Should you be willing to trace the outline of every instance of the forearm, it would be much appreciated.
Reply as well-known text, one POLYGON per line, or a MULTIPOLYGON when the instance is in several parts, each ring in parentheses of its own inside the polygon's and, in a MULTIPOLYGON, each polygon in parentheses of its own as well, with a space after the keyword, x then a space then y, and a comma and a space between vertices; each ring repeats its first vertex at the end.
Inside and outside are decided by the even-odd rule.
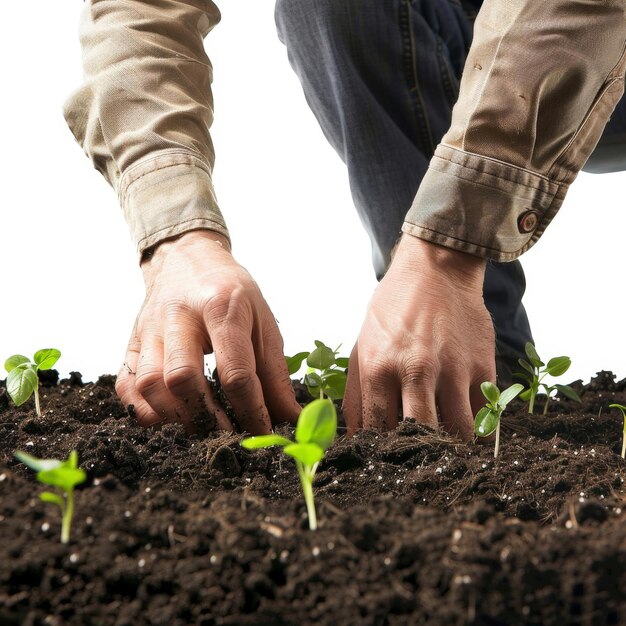
POLYGON ((228 236, 226 226, 217 204, 211 179, 214 156, 209 130, 212 121, 211 66, 203 48, 203 39, 220 18, 218 8, 209 0, 165 0, 155 3, 144 0, 91 0, 85 3, 80 29, 85 75, 85 84, 65 103, 64 114, 72 132, 94 164, 118 193, 121 206, 140 252, 163 240, 196 228, 207 228, 228 236))
POLYGON ((458 102, 454 109, 451 127, 441 142, 406 219, 403 231, 429 241, 487 258, 503 261, 512 260, 532 246, 540 237, 560 207, 569 186, 595 146, 614 107, 623 93, 625 65, 624 48, 626 39, 625 0, 608 0, 591 4, 581 0, 554 0, 550 2, 486 0, 476 22, 474 41, 465 68, 458 102))

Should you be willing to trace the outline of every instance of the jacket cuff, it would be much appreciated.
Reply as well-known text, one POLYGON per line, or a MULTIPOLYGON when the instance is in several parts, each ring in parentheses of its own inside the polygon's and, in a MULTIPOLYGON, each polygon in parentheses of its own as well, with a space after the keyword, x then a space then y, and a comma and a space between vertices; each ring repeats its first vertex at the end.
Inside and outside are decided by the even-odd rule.
POLYGON ((230 239, 225 222, 219 209, 212 184, 210 168, 206 163, 188 152, 168 151, 141 161, 127 169, 120 181, 119 188, 120 203, 140 255, 148 248, 164 240, 191 230, 202 229, 213 230, 230 239))
POLYGON ((566 183, 553 181, 545 176, 493 159, 463 151, 441 143, 437 148, 403 225, 404 232, 443 246, 497 261, 512 261, 532 246, 541 236, 561 206, 568 188, 566 183))

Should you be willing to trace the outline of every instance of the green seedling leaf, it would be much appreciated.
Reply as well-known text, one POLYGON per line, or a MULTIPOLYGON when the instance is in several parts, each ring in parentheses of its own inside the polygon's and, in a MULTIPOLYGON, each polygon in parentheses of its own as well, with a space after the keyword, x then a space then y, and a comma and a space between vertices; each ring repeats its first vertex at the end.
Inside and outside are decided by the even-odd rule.
MULTIPOLYGON (((532 365, 526 361, 522 359, 518 359, 518 361, 519 365, 527 371, 531 376, 531 377, 534 375, 535 371, 532 365)), ((523 374, 525 373, 519 373, 521 374, 519 375, 523 374)))
POLYGON ((566 356, 561 356, 550 359, 547 364, 545 370, 548 374, 552 376, 557 377, 563 374, 568 370, 571 365, 571 359, 566 356))
POLYGON ((57 494, 50 492, 42 492, 39 496, 40 500, 44 502, 56 504, 58 506, 63 509, 65 505, 65 501, 62 497, 57 494))
POLYGON ((26 402, 37 388, 38 384, 38 378, 35 370, 30 367, 24 367, 20 365, 9 371, 6 381, 6 389, 16 406, 20 406, 26 402))
POLYGON ((531 363, 533 365, 536 367, 540 367, 544 365, 539 356, 534 346, 531 342, 527 342, 525 346, 525 352, 531 363))
POLYGON ((317 348, 308 355, 307 360, 307 364, 309 367, 321 370, 327 369, 334 365, 335 361, 335 354, 332 349, 316 341, 317 348))
POLYGON ((291 440, 275 434, 268 435, 255 436, 242 440, 241 445, 247 449, 259 449, 278 445, 283 447, 293 443, 291 440))
POLYGON ((336 357, 335 362, 336 366, 341 368, 343 369, 347 369, 349 364, 349 358, 347 357, 336 357))
POLYGON ((289 375, 291 376, 298 372, 302 366, 302 362, 309 356, 310 352, 300 352, 295 355, 291 357, 285 357, 287 364, 289 375))
POLYGON ((525 402, 529 400, 531 396, 532 392, 532 390, 531 389, 527 389, 519 394, 519 398, 525 402))
POLYGON ((284 447, 284 452, 295 459, 308 466, 313 466, 321 461, 324 455, 324 450, 314 443, 292 443, 289 445, 284 447))
POLYGON ((555 387, 561 394, 568 398, 572 400, 580 403, 581 399, 577 393, 571 386, 565 385, 556 384, 555 387))
POLYGON ((85 471, 81 469, 75 469, 64 464, 54 469, 39 471, 36 478, 42 483, 58 487, 64 491, 69 491, 79 484, 85 481, 87 476, 85 471))
POLYGON ((297 442, 302 444, 309 443, 314 443, 325 451, 333 442, 336 436, 337 420, 336 410, 332 401, 325 399, 315 400, 304 407, 298 420, 295 436, 297 442))
POLYGON ((498 400, 500 396, 500 392, 497 387, 491 381, 486 381, 481 384, 481 391, 486 399, 493 405, 497 404, 498 400))
POLYGON ((34 356, 34 361, 40 370, 46 370, 51 369, 53 365, 57 362, 61 355, 61 352, 57 349, 51 348, 49 349, 43 349, 36 352, 34 356))
POLYGON ((314 372, 307 372, 304 378, 304 382, 307 386, 314 387, 318 387, 322 386, 323 382, 322 378, 318 373, 314 372))
POLYGON ((345 372, 336 372, 324 378, 324 391, 327 397, 332 400, 339 400, 344 398, 347 379, 345 372))
POLYGON ((61 465, 62 461, 55 459, 40 459, 22 451, 15 451, 14 455, 18 460, 26 465, 31 469, 37 472, 47 470, 53 469, 61 465))
POLYGON ((501 392, 498 400, 498 404, 501 408, 505 408, 512 400, 522 392, 524 388, 522 384, 516 383, 508 388, 501 392))
POLYGON ((481 437, 486 437, 495 432, 499 422, 499 415, 488 407, 483 407, 478 412, 475 418, 475 423, 474 428, 477 435, 481 437))
POLYGON ((29 359, 22 355, 17 354, 8 358, 5 362, 4 367, 7 372, 11 372, 15 368, 25 363, 29 363, 29 359))

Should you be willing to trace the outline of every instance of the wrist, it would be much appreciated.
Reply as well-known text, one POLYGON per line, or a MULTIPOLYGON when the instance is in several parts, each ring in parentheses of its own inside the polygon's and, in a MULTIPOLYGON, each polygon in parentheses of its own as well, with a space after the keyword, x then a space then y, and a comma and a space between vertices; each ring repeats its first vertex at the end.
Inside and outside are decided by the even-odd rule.
POLYGON ((192 255, 196 251, 211 249, 217 253, 230 255, 230 244, 227 238, 218 232, 204 229, 189 231, 161 241, 144 252, 140 262, 140 266, 146 279, 159 269, 168 258, 192 255))
POLYGON ((404 270, 412 273, 417 272, 423 273, 438 274, 447 281, 460 281, 464 287, 476 289, 482 293, 486 263, 486 259, 450 248, 444 247, 405 233, 400 239, 393 256, 392 266, 399 265, 404 270))

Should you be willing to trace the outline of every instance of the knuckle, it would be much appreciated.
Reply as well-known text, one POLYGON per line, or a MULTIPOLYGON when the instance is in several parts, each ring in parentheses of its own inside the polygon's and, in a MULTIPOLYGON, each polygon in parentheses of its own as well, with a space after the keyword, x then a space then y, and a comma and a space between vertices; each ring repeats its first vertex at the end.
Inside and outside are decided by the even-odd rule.
POLYGON ((195 368, 190 365, 182 365, 168 368, 164 372, 164 377, 163 377, 165 386, 176 395, 178 395, 176 392, 186 391, 192 387, 197 379, 197 372, 195 368))
POLYGON ((219 374, 220 378, 220 382, 227 395, 231 394, 236 395, 241 394, 248 390, 252 384, 253 377, 251 372, 247 369, 242 367, 231 367, 224 370, 224 372, 219 374))
POLYGON ((410 357, 406 360, 402 368, 402 377, 405 381, 412 382, 418 382, 435 378, 438 370, 438 365, 436 359, 430 355, 421 354, 410 357))
POLYGON ((135 386, 138 392, 143 396, 148 396, 155 392, 163 383, 162 373, 156 370, 147 370, 149 371, 138 372, 136 378, 135 386))

